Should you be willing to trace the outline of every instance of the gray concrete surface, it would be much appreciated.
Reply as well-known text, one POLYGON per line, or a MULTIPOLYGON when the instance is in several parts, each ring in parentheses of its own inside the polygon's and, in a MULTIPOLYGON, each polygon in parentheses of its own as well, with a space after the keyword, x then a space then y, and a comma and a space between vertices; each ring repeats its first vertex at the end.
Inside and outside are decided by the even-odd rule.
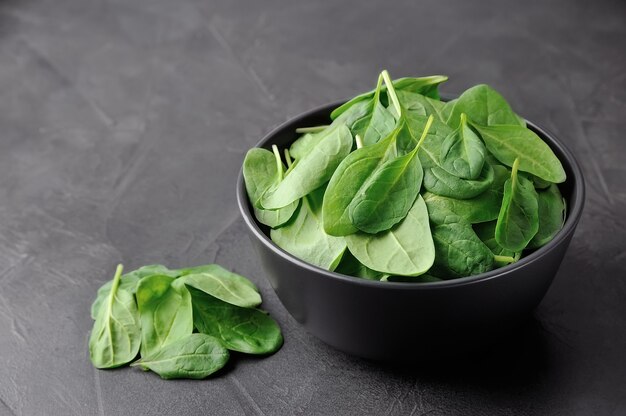
POLYGON ((616 0, 580 1, 430 1, 372 2, 141 0, 7 0, 0 2, 0 415, 147 415, 151 414, 278 415, 309 414, 332 415, 488 415, 621 415, 626 414, 626 219, 626 138, 626 3, 616 0), (238 217, 234 195, 235 179, 245 151, 273 126, 305 110, 370 88, 383 67, 397 77, 441 73, 451 76, 443 91, 456 93, 476 83, 488 83, 500 90, 521 114, 555 132, 576 153, 584 169, 588 187, 586 211, 557 278, 522 337, 483 357, 468 356, 465 363, 421 369, 368 362, 339 353, 306 333, 284 310, 268 285, 238 217), (89 306, 99 285, 111 278, 116 263, 122 262, 129 268, 157 262, 175 267, 215 261, 246 275, 260 285, 267 308, 282 326, 286 341, 281 351, 265 360, 238 356, 220 376, 204 381, 166 381, 134 369, 95 371, 88 360, 89 306))

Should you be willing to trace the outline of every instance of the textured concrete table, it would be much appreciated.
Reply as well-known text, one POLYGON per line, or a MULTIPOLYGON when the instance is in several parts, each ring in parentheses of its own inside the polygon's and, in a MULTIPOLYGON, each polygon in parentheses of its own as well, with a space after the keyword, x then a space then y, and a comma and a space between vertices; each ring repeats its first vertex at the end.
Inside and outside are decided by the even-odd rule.
POLYGON ((626 4, 617 0, 532 2, 481 1, 329 2, 298 1, 102 0, 6 1, 0 3, 0 415, 297 414, 465 414, 587 414, 626 415, 626 139, 626 4), (245 151, 273 126, 309 108, 371 88, 381 68, 388 68, 394 76, 443 73, 452 78, 443 89, 453 94, 481 81, 499 89, 521 114, 555 132, 578 155, 588 182, 586 211, 555 282, 520 338, 483 357, 469 357, 454 365, 417 369, 368 362, 339 353, 306 333, 284 310, 268 285, 240 221, 234 199, 235 179, 245 151), (166 381, 134 369, 95 371, 88 360, 89 307, 97 287, 112 276, 115 264, 122 262, 129 268, 158 262, 174 267, 215 261, 251 277, 261 288, 267 310, 280 322, 286 341, 281 351, 265 360, 239 356, 217 377, 203 381, 166 381))

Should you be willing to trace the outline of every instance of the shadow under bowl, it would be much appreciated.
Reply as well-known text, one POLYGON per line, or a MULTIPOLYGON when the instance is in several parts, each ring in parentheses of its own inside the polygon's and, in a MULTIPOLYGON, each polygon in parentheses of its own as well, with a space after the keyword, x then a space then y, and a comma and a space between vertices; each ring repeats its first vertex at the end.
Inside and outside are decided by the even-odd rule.
MULTIPOLYGON (((482 274, 442 282, 414 283, 371 281, 328 271, 309 264, 288 253, 273 243, 269 237, 269 228, 256 221, 247 196, 242 173, 239 174, 236 191, 240 211, 269 280, 279 299, 292 316, 309 332, 326 343, 349 354, 379 360, 418 359, 434 355, 475 351, 493 343, 513 332, 530 314, 546 293, 561 263, 582 213, 585 189, 581 170, 572 153, 553 135, 531 122, 527 122, 528 127, 540 136, 550 147, 562 163, 567 175, 567 181, 558 187, 567 201, 567 217, 563 228, 552 241, 513 264, 482 274)), ((274 143, 281 149, 288 147, 297 137, 296 128, 328 124, 330 111, 344 102, 339 102, 320 107, 293 118, 273 130, 256 145, 269 150, 274 143)))

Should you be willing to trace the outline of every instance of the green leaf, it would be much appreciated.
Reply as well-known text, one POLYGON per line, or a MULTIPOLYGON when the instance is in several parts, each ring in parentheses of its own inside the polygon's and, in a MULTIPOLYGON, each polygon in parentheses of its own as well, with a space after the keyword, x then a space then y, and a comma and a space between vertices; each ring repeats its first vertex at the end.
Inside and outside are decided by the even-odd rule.
POLYGON ((539 226, 537 193, 534 188, 532 182, 518 174, 518 170, 519 160, 516 160, 513 165, 511 177, 505 184, 503 199, 497 222, 495 233, 496 240, 501 247, 515 252, 523 250, 537 233, 539 226))
MULTIPOLYGON (((387 230, 402 220, 413 205, 422 183, 423 171, 417 154, 425 138, 434 118, 431 116, 422 133, 418 143, 410 153, 385 162, 374 171, 361 188, 349 207, 349 213, 350 219, 354 226, 362 231, 373 234, 387 230)), ((404 131, 406 125, 403 121, 400 132, 404 131)))
POLYGON ((352 135, 347 127, 340 125, 327 135, 300 160, 295 164, 289 174, 274 188, 266 192, 261 202, 262 207, 266 209, 277 209, 288 205, 307 195, 327 182, 341 162, 350 152, 352 147, 352 135))
MULTIPOLYGON (((401 78, 393 81, 393 85, 396 90, 405 91, 423 95, 435 99, 439 99, 438 86, 449 78, 446 76, 435 75, 435 76, 422 77, 418 78, 401 78)), ((359 95, 350 100, 334 110, 331 114, 331 119, 336 119, 345 112, 356 104, 361 102, 368 101, 374 96, 376 90, 372 90, 372 91, 359 95)), ((382 86, 381 91, 385 91, 387 90, 386 86, 382 86)))
MULTIPOLYGON (((174 270, 170 270, 161 265, 147 265, 121 276, 119 285, 120 289, 124 290, 132 294, 135 294, 137 285, 140 279, 146 276, 157 274, 167 275, 171 277, 178 277, 180 271, 174 270)), ((91 317, 95 320, 102 305, 108 297, 112 286, 113 281, 110 280, 98 289, 97 296, 91 307, 91 317)))
POLYGON ((141 326, 142 341, 141 346, 141 356, 150 355, 164 346, 185 337, 193 332, 193 323, 191 299, 189 292, 180 281, 164 275, 154 275, 142 278, 139 283, 136 294, 141 326))
POLYGON ((183 275, 178 279, 185 284, 208 294, 228 303, 242 307, 255 307, 261 304, 261 298, 255 286, 249 280, 242 276, 235 273, 231 272, 216 264, 203 266, 202 271, 183 275))
POLYGON ((455 102, 453 106, 448 119, 448 123, 451 127, 455 128, 459 125, 461 113, 465 113, 471 122, 482 126, 503 125, 518 125, 525 126, 520 121, 520 119, 513 111, 507 102, 497 91, 486 85, 480 84, 466 90, 455 102))
POLYGON ((548 188, 538 192, 538 208, 539 226, 538 231, 529 244, 528 248, 538 248, 546 244, 553 239, 558 232, 562 229, 565 220, 566 212, 566 203, 557 186, 553 184, 548 188))
POLYGON ((436 225, 432 230, 432 236, 434 243, 436 255, 433 270, 437 276, 448 278, 464 277, 479 274, 493 269, 493 255, 489 248, 481 241, 472 229, 471 225, 464 223, 450 223, 446 224, 436 225))
MULTIPOLYGON (((440 159, 441 147, 444 140, 453 130, 444 123, 435 117, 421 146, 418 156, 424 169, 436 166, 440 166, 440 159)), ((397 139, 397 150, 399 155, 407 154, 413 150, 426 126, 429 116, 421 115, 411 111, 405 111, 403 115, 406 125, 402 132, 399 133, 397 139)))
POLYGON ((126 364, 136 357, 139 350, 141 339, 137 309, 133 295, 126 290, 120 288, 120 281, 123 267, 119 264, 105 304, 100 307, 89 340, 89 346, 90 358, 94 366, 98 368, 113 368, 126 364))
POLYGON ((433 193, 440 195, 458 199, 468 199, 476 197, 487 190, 493 182, 495 177, 493 168, 487 163, 485 163, 479 177, 475 179, 463 179, 449 173, 445 170, 435 166, 424 171, 424 188, 433 193))
POLYGON ((517 261, 521 257, 522 251, 516 252, 505 249, 498 244, 495 238, 496 221, 490 221, 473 225, 473 229, 482 242, 489 248, 494 255, 494 263, 495 267, 502 267, 517 261))
POLYGON ((335 236, 344 236, 356 232, 357 228, 353 225, 349 215, 349 206, 364 186, 372 173, 387 160, 395 157, 395 139, 397 130, 386 138, 373 145, 360 148, 349 154, 341 163, 331 178, 323 198, 322 213, 323 227, 326 233, 335 236))
POLYGON ((350 127, 351 131, 354 136, 358 135, 363 138, 363 142, 366 146, 376 143, 391 133, 394 129, 396 122, 395 118, 392 114, 380 101, 380 91, 382 84, 382 74, 378 79, 378 83, 373 97, 369 102, 369 110, 364 116, 353 123, 350 127))
POLYGON ((397 96, 402 108, 407 112, 428 118, 428 116, 433 115, 436 121, 444 123, 447 121, 447 117, 444 116, 443 111, 445 103, 437 99, 427 97, 421 94, 400 90, 396 90, 397 96))
POLYGON ((324 230, 322 221, 322 204, 325 188, 323 186, 304 198, 293 220, 280 229, 271 230, 270 237, 280 248, 309 263, 328 270, 334 270, 346 248, 346 241, 342 238, 329 235, 324 230))
POLYGON ((428 219, 428 213, 422 197, 418 195, 413 206, 402 221, 389 230, 376 234, 357 233, 345 237, 350 251, 359 261, 369 268, 386 274, 415 276, 425 273, 433 263, 435 255, 428 219))
POLYGON ((209 264, 207 265, 203 265, 180 269, 180 276, 184 276, 194 274, 206 273, 211 274, 215 274, 227 276, 226 279, 231 279, 236 281, 238 285, 246 285, 254 291, 259 293, 259 290, 255 284, 247 278, 243 276, 231 272, 225 269, 221 266, 217 264, 209 264))
POLYGON ((135 362, 130 366, 138 366, 145 370, 150 370, 156 373, 163 379, 175 379, 179 378, 202 379, 216 372, 226 364, 229 358, 229 352, 217 338, 205 334, 195 333, 167 345, 151 354, 135 362))
POLYGON ((292 216, 298 205, 298 201, 295 201, 281 208, 273 210, 262 209, 261 200, 264 194, 271 188, 278 185, 283 178, 284 167, 278 153, 278 149, 274 146, 275 151, 271 152, 265 149, 257 148, 250 149, 247 153, 243 163, 243 174, 248 196, 251 202, 256 217, 258 221, 273 228, 280 226, 287 222, 292 216))
POLYGON ((456 199, 438 195, 426 191, 423 196, 427 206, 430 220, 436 224, 443 224, 453 222, 457 222, 459 217, 464 221, 471 224, 490 221, 497 219, 499 214, 502 201, 505 183, 509 177, 509 173, 507 169, 501 166, 496 165, 492 167, 494 174, 494 179, 490 186, 486 191, 475 197, 470 199, 456 199))
POLYGON ((481 173, 485 160, 486 149, 481 140, 467 124, 466 116, 463 112, 461 115, 461 121, 457 129, 447 136, 442 144, 440 157, 441 163, 441 167, 451 174, 464 179, 476 179, 481 173))
POLYGON ((519 170, 530 173, 552 183, 563 183, 566 178, 566 174, 560 161, 546 143, 532 131, 522 126, 500 125, 490 127, 474 125, 480 134, 488 150, 502 163, 508 166, 512 166, 515 160, 519 158, 519 170))
POLYGON ((193 301, 193 309, 194 325, 199 332, 219 338, 225 347, 232 350, 250 354, 267 354, 275 352, 281 347, 283 340, 279 326, 269 315, 257 309, 241 308, 219 300, 198 290, 190 289, 193 301))

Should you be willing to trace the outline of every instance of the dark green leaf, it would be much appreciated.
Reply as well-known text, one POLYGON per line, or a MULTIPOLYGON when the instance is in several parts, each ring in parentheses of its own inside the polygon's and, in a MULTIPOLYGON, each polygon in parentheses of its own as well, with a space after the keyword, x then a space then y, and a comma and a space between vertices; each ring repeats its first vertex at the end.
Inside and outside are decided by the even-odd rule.
POLYGON ((136 295, 141 325, 142 340, 141 345, 141 356, 150 355, 164 346, 185 337, 193 332, 193 324, 191 298, 187 289, 180 281, 164 275, 154 275, 142 278, 138 285, 136 295))
POLYGON ((465 114, 461 113, 461 122, 456 130, 447 136, 442 144, 440 157, 441 163, 441 167, 451 174, 464 179, 476 179, 481 173, 485 160, 486 149, 479 137, 474 132, 467 123, 465 114))
POLYGON ((498 267, 502 267, 518 260, 521 256, 521 251, 517 252, 505 249, 498 244, 495 238, 496 221, 491 221, 473 225, 473 228, 480 240, 491 250, 494 255, 494 264, 498 267))
POLYGON ((386 275, 380 272, 370 269, 361 263, 348 251, 346 251, 343 256, 340 263, 335 270, 335 272, 351 276, 363 278, 369 280, 380 280, 386 275))
POLYGON ((493 254, 489 249, 477 236, 470 225, 465 223, 449 223, 435 226, 432 231, 432 237, 434 242, 436 254, 433 268, 437 275, 446 278, 452 278, 468 276, 479 274, 493 269, 493 254))
POLYGON ((424 171, 424 188, 433 193, 440 195, 458 199, 468 199, 476 197, 486 191, 490 187, 493 182, 495 177, 493 168, 487 163, 485 163, 479 177, 473 180, 469 179, 462 179, 454 175, 439 167, 432 167, 424 171))
POLYGON ((185 284, 202 291, 223 301, 241 307, 255 307, 261 304, 261 298, 256 288, 249 280, 242 276, 235 273, 231 272, 216 264, 204 266, 202 271, 196 273, 183 275, 178 279, 185 284))
POLYGON ((500 246, 507 249, 515 252, 523 250, 537 233, 539 227, 537 194, 532 183, 527 179, 522 176, 518 175, 518 170, 519 160, 516 160, 513 165, 511 176, 505 183, 504 194, 501 208, 498 217, 495 234, 496 240, 500 246))
POLYGON ((112 283, 111 289, 105 303, 99 308, 89 341, 89 348, 90 358, 94 366, 98 368, 111 368, 123 365, 135 358, 139 350, 141 338, 137 309, 133 295, 126 290, 119 288, 122 270, 123 266, 119 265, 112 283))
POLYGON ((556 234, 562 229, 565 220, 566 210, 566 206, 565 201, 556 185, 552 184, 549 188, 538 192, 539 229, 537 233, 529 243, 529 248, 537 248, 546 244, 553 239, 556 234))
POLYGON ((195 333, 172 343, 132 364, 131 366, 138 366, 145 370, 150 370, 156 373, 163 379, 175 379, 179 378, 202 379, 221 369, 229 359, 229 352, 217 338, 205 334, 195 333))
POLYGON ((190 288, 193 301, 193 310, 194 324, 198 331, 220 339, 225 347, 232 350, 250 354, 269 354, 278 350, 282 344, 283 340, 279 326, 268 314, 256 309, 238 307, 219 300, 203 292, 190 288))

